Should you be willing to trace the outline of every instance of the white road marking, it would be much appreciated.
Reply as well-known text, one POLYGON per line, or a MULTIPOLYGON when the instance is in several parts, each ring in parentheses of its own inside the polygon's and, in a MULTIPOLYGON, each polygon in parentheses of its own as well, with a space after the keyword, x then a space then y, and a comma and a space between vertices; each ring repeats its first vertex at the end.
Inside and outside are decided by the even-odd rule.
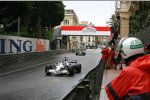
MULTIPOLYGON (((0 76, 8 74, 19 71, 31 68, 37 66, 41 65, 55 61, 59 61, 61 59, 55 59, 57 60, 53 60, 42 63, 34 65, 32 65, 28 67, 23 68, 11 71, 0 74, 0 76)), ((67 56, 70 57, 74 55, 72 55, 67 56)))
POLYGON ((55 61, 59 60, 57 59, 58 60, 53 60, 46 62, 34 65, 32 65, 28 67, 23 68, 11 71, 4 73, 0 74, 0 76, 3 75, 9 74, 15 72, 23 70, 37 66, 41 65, 55 61))

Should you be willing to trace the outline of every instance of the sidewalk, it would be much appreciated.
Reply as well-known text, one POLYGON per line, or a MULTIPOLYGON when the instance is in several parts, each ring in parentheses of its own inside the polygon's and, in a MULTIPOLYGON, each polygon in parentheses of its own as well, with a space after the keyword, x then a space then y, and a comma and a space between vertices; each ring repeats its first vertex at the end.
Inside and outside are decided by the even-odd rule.
POLYGON ((122 70, 108 69, 110 70, 105 70, 104 73, 102 83, 100 96, 99 100, 109 100, 106 94, 105 90, 105 86, 113 79, 118 76, 121 71, 122 70))

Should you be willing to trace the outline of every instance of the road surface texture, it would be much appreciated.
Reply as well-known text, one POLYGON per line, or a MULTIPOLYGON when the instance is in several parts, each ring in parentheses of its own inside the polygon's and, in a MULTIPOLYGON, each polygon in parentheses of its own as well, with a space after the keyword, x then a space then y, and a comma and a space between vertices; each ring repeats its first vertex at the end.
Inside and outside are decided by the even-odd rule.
POLYGON ((19 65, 16 67, 18 68, 18 66, 22 68, 15 70, 11 70, 9 73, 9 67, 7 68, 8 72, 7 73, 5 68, 5 73, 1 73, 0 76, 0 100, 61 100, 78 84, 81 79, 83 79, 88 72, 97 66, 101 58, 101 55, 100 50, 96 49, 97 50, 87 50, 86 52, 86 56, 77 56, 73 53, 69 53, 60 55, 53 58, 53 57, 45 62, 41 62, 37 61, 32 62, 23 64, 24 65, 19 65), (76 74, 72 77, 66 75, 62 76, 45 76, 45 71, 44 73, 45 66, 47 63, 51 64, 55 63, 59 61, 64 57, 68 56, 70 59, 77 60, 77 62, 82 64, 82 70, 80 74, 76 74))

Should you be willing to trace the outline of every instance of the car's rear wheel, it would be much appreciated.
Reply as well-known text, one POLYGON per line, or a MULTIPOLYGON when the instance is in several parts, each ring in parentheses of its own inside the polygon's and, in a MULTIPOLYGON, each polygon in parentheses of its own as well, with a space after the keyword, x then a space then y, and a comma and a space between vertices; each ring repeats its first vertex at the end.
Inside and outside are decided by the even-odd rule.
POLYGON ((75 54, 78 55, 78 53, 75 54))
POLYGON ((85 52, 83 54, 85 57, 85 52))
POLYGON ((77 73, 81 73, 81 64, 77 64, 75 67, 77 73))

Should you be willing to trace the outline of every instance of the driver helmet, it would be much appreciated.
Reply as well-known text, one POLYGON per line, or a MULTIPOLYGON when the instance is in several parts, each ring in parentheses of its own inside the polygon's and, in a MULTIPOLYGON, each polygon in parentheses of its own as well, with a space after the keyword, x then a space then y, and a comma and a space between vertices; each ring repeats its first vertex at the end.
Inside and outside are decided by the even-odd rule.
POLYGON ((63 61, 67 61, 69 59, 66 57, 64 57, 63 61))
POLYGON ((118 46, 120 47, 118 47, 120 52, 121 52, 122 57, 125 59, 127 59, 132 56, 140 54, 144 54, 144 48, 143 44, 138 38, 132 37, 124 37, 126 38, 122 38, 119 43, 118 46))

